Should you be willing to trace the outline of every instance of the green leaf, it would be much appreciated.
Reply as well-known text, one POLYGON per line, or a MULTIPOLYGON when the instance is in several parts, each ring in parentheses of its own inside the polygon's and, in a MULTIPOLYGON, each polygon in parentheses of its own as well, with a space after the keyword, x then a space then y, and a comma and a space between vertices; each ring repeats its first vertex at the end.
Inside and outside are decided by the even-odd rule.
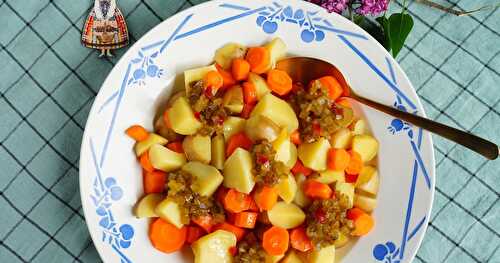
POLYGON ((375 19, 379 24, 382 29, 384 39, 383 40, 381 43, 386 49, 386 50, 390 52, 391 50, 391 44, 389 36, 389 24, 388 20, 386 16, 380 16, 375 19))
POLYGON ((390 42, 390 46, 392 50, 393 57, 396 57, 402 48, 404 43, 413 27, 414 22, 411 16, 407 14, 401 13, 397 13, 391 15, 388 20, 388 29, 390 42))

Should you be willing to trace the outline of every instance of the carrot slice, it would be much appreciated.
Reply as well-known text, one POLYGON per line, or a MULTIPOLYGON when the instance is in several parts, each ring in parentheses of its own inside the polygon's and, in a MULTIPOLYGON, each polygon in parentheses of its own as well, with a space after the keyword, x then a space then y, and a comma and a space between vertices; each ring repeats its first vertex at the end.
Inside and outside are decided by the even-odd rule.
POLYGON ((287 230, 281 227, 273 226, 264 232, 263 236, 262 245, 265 251, 270 255, 281 255, 285 253, 288 249, 289 243, 289 234, 287 230))
POLYGON ((240 115, 242 118, 247 119, 249 118, 252 111, 255 106, 255 104, 244 104, 243 109, 240 115))
POLYGON ((268 72, 267 77, 267 83, 270 89, 274 92, 281 96, 285 95, 291 91, 292 89, 292 80, 291 78, 285 71, 273 69, 268 72))
POLYGON ((271 187, 267 186, 263 186, 258 190, 254 193, 254 198, 255 202, 261 211, 263 210, 266 211, 271 209, 276 203, 278 198, 278 194, 276 188, 271 187))
POLYGON ((245 58, 246 60, 250 64, 250 68, 252 72, 259 74, 265 73, 270 67, 271 61, 270 53, 269 50, 263 47, 253 47, 249 48, 245 58))
POLYGON ((232 60, 232 65, 231 69, 233 78, 237 81, 242 81, 247 79, 250 71, 250 66, 249 62, 244 59, 240 58, 236 58, 232 60))
POLYGON ((169 110, 170 109, 166 109, 164 112, 163 116, 163 120, 166 127, 170 129, 172 128, 169 118, 168 114, 169 110))
POLYGON ((354 221, 354 227, 355 227, 351 234, 355 236, 362 236, 368 234, 372 229, 374 225, 374 220, 372 216, 368 214, 365 213, 361 215, 355 220, 354 221))
POLYGON ((192 219, 193 223, 194 223, 199 226, 203 229, 208 233, 210 233, 212 229, 212 228, 215 224, 213 217, 210 215, 206 215, 204 216, 200 216, 196 218, 192 219))
POLYGON ((188 244, 192 244, 193 243, 197 240, 204 234, 204 230, 197 226, 188 226, 187 228, 186 241, 188 244))
POLYGON ((299 174, 303 174, 305 176, 309 176, 313 171, 309 168, 305 167, 301 161, 299 160, 298 159, 293 167, 292 166, 291 172, 295 175, 299 174))
POLYGON ((205 88, 211 88, 212 92, 215 93, 216 93, 217 90, 223 86, 223 78, 221 74, 217 71, 216 70, 212 70, 208 72, 207 73, 203 78, 204 82, 205 88))
POLYGON ((331 76, 326 76, 318 79, 322 86, 327 89, 328 93, 328 97, 332 100, 336 100, 337 99, 342 95, 343 91, 343 89, 341 85, 337 80, 337 79, 331 76))
POLYGON ((139 161, 141 166, 144 170, 148 172, 152 172, 155 170, 150 161, 149 156, 149 151, 144 152, 139 158, 139 161))
POLYGON ((348 210, 347 210, 346 214, 346 218, 350 220, 355 220, 365 213, 362 209, 355 207, 348 210))
POLYGON ((232 225, 226 222, 214 226, 214 231, 219 230, 223 230, 234 233, 238 241, 241 240, 245 234, 246 231, 242 228, 232 225))
POLYGON ((225 186, 220 186, 217 190, 215 195, 216 199, 219 203, 223 204, 224 200, 226 194, 229 189, 224 187, 225 186))
POLYGON ((217 71, 219 72, 223 79, 223 84, 222 88, 225 89, 229 88, 236 84, 236 82, 233 78, 231 73, 225 70, 217 64, 216 65, 217 71))
POLYGON ((257 220, 258 213, 254 212, 242 212, 235 214, 234 223, 234 225, 239 227, 246 228, 250 228, 250 229, 254 228, 257 220))
POLYGON ((150 240, 155 248, 163 252, 167 253, 171 253, 180 250, 184 244, 186 240, 187 229, 184 226, 180 229, 173 225, 167 222, 160 218, 158 218, 150 225, 149 234, 150 240))
POLYGON ((238 213, 249 209, 250 207, 251 201, 251 197, 248 195, 244 193, 238 192, 237 190, 233 189, 229 189, 224 198, 223 204, 225 209, 233 213, 238 213))
POLYGON ((350 155, 350 160, 348 165, 345 169, 345 172, 352 175, 359 174, 360 170, 361 171, 363 164, 361 157, 358 153, 352 150, 348 151, 348 152, 350 155))
POLYGON ((315 199, 327 199, 331 197, 333 193, 332 189, 326 184, 318 182, 314 180, 309 180, 305 182, 303 186, 305 195, 315 199))
POLYGON ((338 170, 342 171, 346 169, 349 164, 351 158, 349 153, 344 149, 336 149, 332 148, 328 151, 327 158, 327 165, 328 169, 334 170, 338 170))
POLYGON ((243 92, 244 102, 247 104, 254 104, 257 100, 257 95, 255 86, 250 82, 244 82, 243 85, 243 92))
POLYGON ((139 125, 132 125, 134 126, 130 126, 126 131, 126 134, 133 139, 140 142, 146 140, 149 136, 149 132, 143 127, 139 125))
POLYGON ((290 139, 293 144, 297 145, 301 144, 300 132, 297 130, 293 131, 290 135, 290 139))
POLYGON ((313 245, 311 241, 307 235, 304 227, 300 227, 293 229, 290 234, 290 242, 292 247, 302 252, 306 252, 312 249, 313 245))
POLYGON ((255 198, 251 198, 251 200, 250 205, 248 210, 254 212, 258 212, 259 210, 259 208, 256 203, 254 199, 255 198))
POLYGON ((350 102, 347 97, 341 97, 336 100, 336 103, 348 108, 352 108, 352 106, 350 102))
POLYGON ((164 191, 166 180, 166 173, 159 171, 156 170, 152 172, 146 172, 143 177, 144 188, 144 192, 147 194, 152 193, 161 193, 164 191))
POLYGON ((184 153, 183 146, 182 147, 182 142, 171 142, 166 145, 167 148, 178 153, 184 153))
POLYGON ((228 139, 226 150, 226 157, 228 157, 239 147, 248 150, 250 150, 253 144, 253 143, 244 132, 240 132, 240 133, 235 134, 228 139))

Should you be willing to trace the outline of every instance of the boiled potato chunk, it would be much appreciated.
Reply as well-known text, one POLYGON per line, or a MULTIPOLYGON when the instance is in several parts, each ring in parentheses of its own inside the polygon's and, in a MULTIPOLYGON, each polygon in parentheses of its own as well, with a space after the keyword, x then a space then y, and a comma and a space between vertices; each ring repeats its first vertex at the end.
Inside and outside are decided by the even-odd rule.
POLYGON ((359 185, 357 181, 356 184, 356 188, 370 194, 375 195, 378 193, 379 185, 379 178, 378 173, 375 167, 371 166, 364 166, 361 171, 358 177, 359 185))
POLYGON ((222 170, 224 165, 225 157, 225 143, 224 136, 222 135, 217 135, 212 139, 211 144, 211 164, 217 168, 217 169, 222 170))
POLYGON ((270 221, 272 225, 277 226, 288 229, 297 227, 304 222, 305 218, 305 214, 300 207, 292 203, 288 203, 280 201, 274 205, 272 209, 268 211, 268 216, 270 221))
POLYGON ((307 258, 309 263, 334 263, 335 261, 335 245, 329 245, 331 246, 324 247, 318 250, 316 249, 308 253, 308 254, 307 258))
POLYGON ((349 206, 352 207, 354 202, 354 185, 350 183, 341 182, 337 182, 335 185, 335 190, 341 194, 342 194, 348 197, 349 202, 349 206))
POLYGON ((229 69, 231 67, 232 61, 235 58, 241 58, 245 56, 246 52, 246 47, 236 43, 229 43, 216 50, 214 59, 216 63, 225 69, 229 69))
POLYGON ((194 256, 194 263, 210 263, 214 262, 221 263, 233 263, 233 258, 229 251, 229 248, 236 246, 236 236, 232 233, 228 231, 222 230, 218 230, 200 238, 195 242, 191 246, 194 256))
POLYGON ((311 200, 305 194, 302 189, 303 189, 303 185, 306 180, 306 178, 304 175, 300 174, 299 174, 294 178, 296 179, 297 187, 297 191, 294 198, 293 202, 299 206, 300 207, 305 207, 310 204, 311 200))
POLYGON ((217 70, 214 63, 213 65, 207 66, 191 69, 184 71, 184 78, 185 90, 188 95, 191 87, 191 84, 196 81, 202 80, 204 77, 209 71, 216 70, 217 70))
POLYGON ((276 140, 280 132, 280 127, 270 119, 262 115, 258 115, 250 118, 246 122, 245 129, 245 133, 251 140, 255 141, 266 140, 270 142, 276 140))
POLYGON ((303 143, 299 146, 298 151, 298 157, 306 167, 316 171, 321 171, 326 170, 327 153, 330 148, 330 143, 325 138, 321 138, 316 141, 312 143, 303 143))
POLYGON ((144 218, 157 217, 159 216, 155 213, 155 209, 158 204, 164 199, 164 195, 160 193, 150 193, 152 194, 148 194, 139 200, 134 207, 133 214, 138 218, 144 218))
POLYGON ((297 184, 294 177, 293 178, 292 174, 288 174, 287 178, 282 178, 277 186, 278 194, 283 201, 287 203, 291 203, 294 199, 297 192, 297 184))
POLYGON ((289 132, 285 129, 283 129, 278 137, 272 144, 274 150, 276 151, 275 158, 276 161, 280 161, 284 163, 286 167, 290 169, 294 166, 297 160, 297 149, 295 145, 290 140, 289 132))
POLYGON ((341 232, 339 232, 339 236, 337 240, 335 240, 334 245, 337 249, 342 247, 346 245, 349 241, 349 237, 341 232))
POLYGON ((184 154, 178 153, 158 144, 156 144, 150 147, 149 154, 150 162, 154 168, 163 171, 167 172, 175 170, 181 167, 186 163, 186 159, 184 154))
POLYGON ((259 115, 262 115, 268 118, 282 128, 287 128, 288 132, 290 133, 298 128, 298 120, 293 110, 289 104, 285 101, 269 93, 262 98, 257 104, 251 113, 251 117, 259 115))
POLYGON ((373 136, 364 134, 362 135, 357 135, 353 137, 352 142, 352 150, 353 150, 360 154, 362 160, 365 162, 371 161, 376 155, 378 151, 379 146, 378 142, 373 136))
POLYGON ((244 130, 246 121, 245 119, 238 117, 230 116, 224 121, 223 126, 223 132, 225 140, 227 141, 231 136, 244 130))
POLYGON ((196 135, 187 136, 184 140, 182 144, 184 152, 188 160, 193 161, 197 161, 208 164, 211 160, 211 138, 208 136, 196 135))
POLYGON ((274 68, 274 66, 278 60, 279 60, 285 57, 287 49, 286 45, 282 39, 277 37, 272 40, 264 46, 265 48, 269 50, 270 55, 272 64, 274 68))
POLYGON ((359 208, 363 210, 368 213, 373 211, 376 208, 377 204, 377 199, 371 197, 365 196, 358 194, 356 194, 354 198, 354 206, 359 208))
POLYGON ((303 261, 301 259, 294 250, 290 250, 286 256, 281 263, 303 263, 303 261))
POLYGON ((225 187, 229 188, 233 188, 243 193, 247 194, 251 192, 255 184, 254 175, 252 170, 253 168, 253 163, 251 155, 249 152, 241 148, 237 148, 229 157, 226 161, 224 165, 223 171, 224 179, 223 183, 225 187))
POLYGON ((182 228, 183 225, 188 223, 190 222, 183 222, 182 217, 183 219, 183 216, 180 208, 177 202, 169 198, 166 198, 157 205, 155 209, 155 213, 161 218, 174 225, 178 228, 182 228))
POLYGON ((326 170, 319 173, 319 177, 313 179, 316 181, 326 184, 330 184, 335 182, 340 183, 338 182, 342 183, 345 182, 345 175, 344 171, 326 170))
POLYGON ((242 88, 238 85, 239 86, 234 86, 225 92, 223 98, 223 106, 227 109, 232 113, 238 114, 242 112, 244 103, 243 93, 242 88))
POLYGON ((195 178, 194 182, 191 186, 191 189, 202 196, 211 196, 217 189, 222 182, 224 178, 216 168, 212 166, 198 162, 189 162, 183 166, 182 170, 191 174, 195 178))
POLYGON ((366 134, 368 131, 367 125, 365 120, 361 119, 357 119, 352 125, 352 130, 355 135, 357 135, 366 134))
POLYGON ((340 149, 345 149, 349 147, 351 145, 352 133, 349 129, 345 128, 340 128, 337 132, 336 131, 332 137, 331 142, 333 148, 340 149))
POLYGON ((201 122, 196 118, 190 105, 185 97, 180 97, 174 102, 173 102, 172 106, 168 111, 168 116, 172 129, 177 133, 184 135, 192 135, 196 133, 198 129, 202 126, 201 122))
POLYGON ((270 255, 266 253, 265 258, 265 259, 264 263, 277 263, 285 256, 283 255, 270 255))
POLYGON ((135 152, 138 157, 150 149, 150 147, 156 144, 163 145, 165 145, 168 141, 168 140, 156 134, 152 133, 151 132, 149 136, 146 140, 139 142, 137 142, 134 147, 135 152))
POLYGON ((254 85, 256 92, 257 97, 259 100, 267 94, 271 92, 267 84, 266 80, 256 73, 250 72, 249 74, 248 81, 254 85))

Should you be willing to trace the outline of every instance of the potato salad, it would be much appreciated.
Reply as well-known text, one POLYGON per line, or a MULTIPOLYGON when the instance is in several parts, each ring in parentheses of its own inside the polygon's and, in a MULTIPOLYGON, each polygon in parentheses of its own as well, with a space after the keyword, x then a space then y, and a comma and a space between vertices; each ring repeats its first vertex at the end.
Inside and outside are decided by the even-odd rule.
POLYGON ((135 141, 134 151, 142 170, 144 195, 135 206, 133 212, 136 217, 150 220, 148 235, 152 246, 163 253, 174 253, 189 245, 197 263, 212 262, 277 262, 290 263, 295 262, 334 263, 336 250, 368 234, 376 226, 371 212, 376 208, 379 179, 376 164, 379 143, 370 133, 366 121, 355 115, 347 93, 335 77, 325 76, 307 83, 294 82, 286 72, 274 68, 276 62, 286 56, 286 45, 281 39, 276 38, 262 46, 247 47, 236 43, 229 43, 215 51, 214 64, 184 71, 184 86, 170 97, 153 123, 153 130, 146 130, 142 125, 132 125, 125 133, 135 141))

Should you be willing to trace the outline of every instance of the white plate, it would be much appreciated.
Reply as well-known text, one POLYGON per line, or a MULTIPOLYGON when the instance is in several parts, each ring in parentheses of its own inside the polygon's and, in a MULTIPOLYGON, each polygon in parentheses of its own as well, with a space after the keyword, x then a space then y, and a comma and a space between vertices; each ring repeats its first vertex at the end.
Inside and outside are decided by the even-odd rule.
MULTIPOLYGON (((329 14, 320 7, 301 1, 272 1, 216 0, 199 5, 179 13, 157 26, 132 46, 112 71, 104 83, 94 103, 88 119, 82 143, 80 163, 80 182, 81 196, 87 224, 96 248, 104 262, 186 262, 180 253, 167 255, 157 251, 151 245, 148 238, 148 220, 139 220, 132 216, 132 206, 143 193, 141 170, 132 151, 133 142, 124 135, 124 129, 133 124, 140 124, 152 129, 152 120, 159 97, 168 95, 173 85, 173 76, 189 68, 209 64, 216 49, 229 41, 238 42, 248 45, 259 45, 276 36, 283 38, 291 54, 321 58, 335 64, 344 74, 351 85, 361 94, 379 101, 425 116, 420 102, 407 77, 400 67, 378 43, 364 31, 346 19, 336 14, 329 14)), ((366 107, 358 106, 360 110, 368 120, 373 133, 380 142, 380 149, 378 161, 381 182, 377 208, 374 213, 376 225, 373 231, 349 248, 337 251, 343 262, 411 262, 422 240, 430 214, 434 190, 434 176, 435 168, 431 137, 428 133, 366 107)))

